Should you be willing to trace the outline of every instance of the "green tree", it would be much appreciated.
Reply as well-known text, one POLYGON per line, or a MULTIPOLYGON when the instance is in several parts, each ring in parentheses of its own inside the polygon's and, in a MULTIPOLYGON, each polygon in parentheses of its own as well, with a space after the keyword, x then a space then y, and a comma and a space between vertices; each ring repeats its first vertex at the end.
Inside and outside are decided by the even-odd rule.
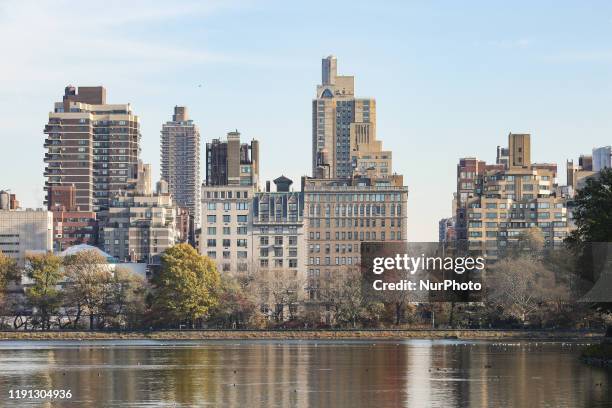
MULTIPOLYGON (((576 253, 576 264, 581 278, 594 283, 598 278, 601 268, 595 258, 609 251, 610 244, 604 244, 612 242, 612 169, 606 168, 601 170, 597 176, 588 178, 584 187, 577 191, 574 202, 573 216, 576 228, 569 236, 566 241, 576 253)), ((593 305, 595 309, 608 314, 612 311, 612 302, 600 302, 593 305)), ((608 325, 606 336, 612 338, 612 326, 608 325)))
POLYGON ((2 296, 9 282, 18 280, 20 276, 19 270, 17 266, 17 262, 13 259, 0 252, 0 297, 2 296))
POLYGON ((50 253, 45 254, 28 256, 26 259, 26 276, 32 280, 32 285, 27 288, 26 294, 29 304, 35 309, 40 321, 42 329, 50 329, 50 318, 56 313, 61 301, 61 293, 58 286, 63 277, 62 266, 62 259, 50 253))
POLYGON ((154 276, 153 281, 152 307, 153 319, 158 324, 167 324, 184 321, 193 327, 197 321, 205 317, 211 308, 217 305, 220 282, 220 276, 213 261, 207 257, 199 255, 195 249, 187 244, 178 244, 166 250, 161 257, 161 267, 159 273, 154 276))
POLYGON ((612 169, 605 168, 601 170, 598 176, 587 179, 585 187, 577 191, 576 196, 574 201, 575 207, 573 211, 573 216, 576 227, 568 239, 568 243, 577 244, 593 242, 608 242, 612 241, 612 169))

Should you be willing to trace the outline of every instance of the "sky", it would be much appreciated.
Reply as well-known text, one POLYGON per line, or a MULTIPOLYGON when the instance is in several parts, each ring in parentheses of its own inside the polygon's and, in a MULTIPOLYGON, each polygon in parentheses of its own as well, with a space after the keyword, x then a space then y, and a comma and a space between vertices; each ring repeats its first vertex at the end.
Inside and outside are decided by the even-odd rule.
POLYGON ((393 154, 394 171, 401 174, 409 188, 408 239, 412 241, 437 241, 438 220, 451 215, 452 194, 456 187, 456 165, 459 157, 477 157, 492 163, 498 145, 507 145, 507 133, 532 133, 532 161, 559 163, 559 182, 565 182, 565 161, 590 152, 594 146, 612 145, 612 3, 549 1, 480 2, 264 1, 44 1, 0 1, 0 189, 11 189, 26 208, 43 206, 43 129, 55 101, 60 101, 65 85, 106 86, 108 103, 130 103, 141 122, 143 162, 152 163, 155 177, 159 175, 160 125, 171 118, 174 105, 186 105, 201 131, 202 144, 238 128, 244 140, 259 139, 261 183, 284 174, 299 188, 301 175, 311 175, 311 102, 321 75, 321 57, 337 55, 339 75, 354 75, 357 96, 377 98, 377 136, 393 154))

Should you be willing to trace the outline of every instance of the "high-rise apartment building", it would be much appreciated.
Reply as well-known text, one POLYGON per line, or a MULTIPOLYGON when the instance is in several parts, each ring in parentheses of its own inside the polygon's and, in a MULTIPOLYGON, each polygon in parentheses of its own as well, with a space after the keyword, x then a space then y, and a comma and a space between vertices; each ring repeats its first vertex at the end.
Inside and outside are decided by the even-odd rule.
POLYGON ((136 183, 132 184, 130 189, 114 195, 108 210, 108 216, 100 229, 100 244, 106 252, 121 261, 140 262, 151 264, 158 264, 160 255, 168 248, 179 242, 179 235, 177 221, 177 214, 178 210, 164 182, 158 182, 156 192, 151 191, 151 172, 150 165, 139 163, 138 168, 136 183))
POLYGON ((258 186, 259 171, 259 142, 253 139, 250 144, 240 142, 240 133, 236 131, 227 133, 227 141, 222 141, 219 139, 215 139, 211 142, 206 144, 206 186, 213 186, 236 185, 247 186, 258 186))
POLYGON ((355 93, 353 76, 342 76, 337 74, 337 61, 335 56, 328 56, 322 60, 322 83, 317 86, 316 97, 312 103, 312 175, 316 178, 352 178, 354 168, 358 165, 363 168, 363 162, 370 164, 375 162, 374 166, 387 164, 390 159, 390 152, 380 153, 380 157, 373 159, 365 159, 359 156, 368 154, 361 151, 353 162, 352 150, 357 142, 362 139, 361 146, 368 146, 375 142, 376 116, 376 101, 372 98, 356 98, 355 93))
POLYGON ((200 135, 198 127, 189 119, 186 106, 175 106, 172 120, 163 124, 161 132, 161 178, 167 182, 169 190, 174 200, 179 206, 187 208, 194 217, 196 226, 200 224, 200 195, 201 191, 200 168, 200 135))
POLYGON ((403 185, 403 176, 396 175, 391 177, 340 179, 320 179, 302 178, 302 189, 304 196, 304 221, 308 235, 307 240, 308 252, 307 257, 307 286, 309 300, 320 300, 321 291, 334 280, 345 278, 345 273, 355 273, 360 263, 360 244, 365 241, 405 241, 407 233, 407 208, 408 188, 403 185))
POLYGON ((463 244, 465 248, 485 253, 493 258, 517 241, 528 228, 539 228, 547 246, 560 245, 571 229, 571 221, 567 207, 568 198, 566 190, 556 184, 557 164, 539 163, 531 163, 530 134, 509 134, 508 164, 489 165, 474 158, 461 158, 457 170, 457 202, 456 227, 457 241, 463 244))
POLYGON ((107 104, 105 87, 79 87, 67 86, 62 101, 55 103, 44 131, 46 137, 44 145, 47 150, 44 160, 46 164, 45 172, 47 196, 47 206, 50 200, 48 193, 49 187, 74 185, 76 207, 81 211, 101 212, 99 219, 103 218, 113 195, 125 189, 129 180, 134 178, 138 161, 140 135, 138 118, 133 112, 130 104, 107 104))

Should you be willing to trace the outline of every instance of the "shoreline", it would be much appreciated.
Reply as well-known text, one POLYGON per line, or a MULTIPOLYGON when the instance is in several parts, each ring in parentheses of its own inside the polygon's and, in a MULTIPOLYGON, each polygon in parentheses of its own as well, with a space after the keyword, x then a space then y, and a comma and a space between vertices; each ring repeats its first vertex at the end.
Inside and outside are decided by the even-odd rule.
POLYGON ((386 340, 426 339, 472 340, 500 340, 504 339, 523 340, 588 340, 599 341, 604 337, 604 332, 588 331, 581 332, 566 330, 553 331, 535 330, 494 330, 486 329, 482 330, 444 329, 367 330, 354 330, 201 330, 129 332, 81 331, 8 331, 0 332, 0 341, 31 340, 335 340, 356 340, 363 339, 386 340))

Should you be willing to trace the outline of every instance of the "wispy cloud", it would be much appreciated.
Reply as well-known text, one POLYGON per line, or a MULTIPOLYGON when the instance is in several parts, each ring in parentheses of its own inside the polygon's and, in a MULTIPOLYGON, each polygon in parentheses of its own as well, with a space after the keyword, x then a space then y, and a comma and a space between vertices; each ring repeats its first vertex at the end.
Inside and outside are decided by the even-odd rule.
POLYGON ((523 49, 528 47, 533 44, 531 39, 525 38, 519 38, 517 39, 499 39, 484 41, 477 41, 473 44, 480 47, 485 47, 501 49, 523 49))
POLYGON ((132 33, 132 29, 143 26, 159 25, 180 18, 205 18, 217 12, 242 4, 228 1, 186 2, 135 1, 75 2, 60 1, 56 2, 5 2, 0 4, 0 55, 8 56, 0 66, 0 80, 10 81, 52 79, 62 78, 79 68, 79 72, 87 72, 92 75, 102 73, 106 76, 123 72, 128 69, 142 69, 142 64, 147 64, 147 70, 163 68, 178 63, 205 63, 238 62, 238 57, 213 51, 205 44, 200 43, 193 49, 177 41, 173 42, 171 35, 165 36, 163 40, 140 37, 132 33))
POLYGON ((543 56, 544 61, 556 63, 608 63, 612 62, 612 49, 603 49, 601 50, 587 50, 561 51, 543 56))

